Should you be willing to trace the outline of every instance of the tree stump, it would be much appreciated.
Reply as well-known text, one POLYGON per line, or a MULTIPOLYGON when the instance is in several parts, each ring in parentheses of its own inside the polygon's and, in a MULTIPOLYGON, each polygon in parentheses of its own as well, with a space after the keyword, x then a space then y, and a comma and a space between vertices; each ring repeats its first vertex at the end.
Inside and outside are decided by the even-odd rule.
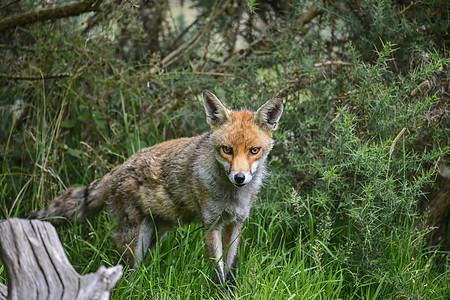
POLYGON ((428 227, 433 229, 427 236, 428 241, 432 244, 436 244, 440 243, 444 240, 443 246, 445 250, 450 250, 450 233, 447 229, 450 224, 450 167, 450 163, 441 163, 439 166, 439 175, 437 179, 437 185, 436 189, 429 197, 429 202, 428 202, 425 210, 425 214, 427 218, 427 223, 428 227))
POLYGON ((55 229, 50 223, 37 220, 14 219, 0 221, 0 257, 5 267, 8 283, 8 288, 0 283, 0 300, 9 299, 109 299, 109 293, 122 275, 122 265, 109 268, 102 266, 96 272, 81 276, 75 270, 64 253, 63 248, 55 229))
POLYGON ((4 285, 0 283, 0 298, 1 300, 6 299, 7 299, 7 287, 4 285))

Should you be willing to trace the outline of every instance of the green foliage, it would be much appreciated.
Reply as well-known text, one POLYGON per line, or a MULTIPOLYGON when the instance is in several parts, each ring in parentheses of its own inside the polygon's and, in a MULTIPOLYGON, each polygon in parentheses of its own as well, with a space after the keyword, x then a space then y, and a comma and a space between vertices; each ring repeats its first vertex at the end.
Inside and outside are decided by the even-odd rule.
MULTIPOLYGON (((334 118, 324 111, 312 120, 310 114, 298 115, 297 108, 287 112, 297 114, 297 127, 287 116, 290 126, 283 122, 284 135, 291 138, 282 150, 290 152, 289 158, 296 173, 308 175, 297 184, 301 187, 293 190, 287 204, 285 219, 296 234, 312 237, 302 246, 312 253, 311 261, 320 266, 326 261, 338 260, 344 275, 344 290, 358 297, 371 297, 392 298, 405 294, 409 297, 444 298, 445 292, 437 286, 429 289, 420 289, 410 282, 422 280, 412 276, 416 257, 424 250, 424 235, 428 232, 419 213, 419 205, 436 176, 435 164, 438 159, 449 154, 448 136, 442 136, 424 149, 418 149, 415 143, 426 114, 438 100, 434 95, 411 96, 418 85, 443 67, 448 68, 449 59, 441 59, 433 55, 431 60, 405 76, 393 74, 388 65, 394 50, 389 42, 378 53, 377 61, 372 66, 356 60, 355 65, 347 76, 353 79, 342 87, 345 91, 343 105, 338 105, 334 118), (314 137, 312 132, 324 133, 327 140, 314 137), (367 286, 362 291, 354 287, 367 286)), ((307 112, 327 107, 324 101, 330 101, 316 94, 312 99, 305 101, 303 94, 293 99, 307 112)), ((420 278, 425 274, 417 269, 420 278)), ((280 173, 286 167, 280 164, 280 173)), ((425 275, 431 271, 428 266, 425 275)))
POLYGON ((374 54, 372 50, 374 45, 379 49, 384 41, 389 41, 397 45, 399 49, 397 53, 397 68, 407 72, 411 54, 415 55, 432 47, 442 49, 440 50, 448 49, 448 2, 439 0, 410 2, 390 0, 377 1, 371 0, 364 0, 359 3, 354 3, 357 1, 346 1, 349 5, 337 5, 329 8, 331 11, 339 16, 338 20, 343 20, 348 26, 348 34, 355 37, 355 42, 362 55, 365 59, 374 59, 374 54))
MULTIPOLYGON (((40 208, 70 185, 84 185, 106 173, 139 149, 173 138, 197 134, 207 129, 201 102, 201 90, 211 89, 230 107, 255 109, 270 97, 284 97, 285 108, 279 128, 274 134, 276 142, 269 163, 271 173, 246 225, 239 253, 237 298, 241 299, 384 299, 399 298, 444 299, 448 297, 450 263, 448 249, 427 244, 426 235, 429 231, 421 207, 434 186, 437 160, 445 161, 449 158, 448 99, 445 90, 448 79, 449 59, 446 47, 444 1, 413 2, 410 6, 394 1, 347 1, 340 4, 312 2, 322 6, 317 18, 299 26, 298 22, 310 8, 308 1, 287 1, 289 10, 279 11, 282 1, 268 13, 269 2, 233 1, 213 23, 207 21, 220 6, 209 1, 192 1, 200 19, 191 29, 187 28, 191 23, 177 17, 179 30, 189 29, 179 40, 169 25, 164 43, 172 46, 153 53, 146 53, 144 28, 123 15, 136 13, 129 3, 118 4, 115 11, 106 5, 98 15, 100 22, 86 34, 84 24, 87 19, 74 18, 29 26, 26 40, 21 34, 11 34, 12 45, 32 45, 33 50, 3 50, 0 72, 32 77, 53 74, 70 75, 42 80, 22 80, 6 79, 0 82, 0 144, 1 160, 0 218, 19 216, 40 208), (205 27, 209 30, 170 64, 164 65, 161 60, 205 27), (128 41, 117 31, 124 21, 128 29, 138 27, 128 41), (265 32, 250 22, 254 19, 268 24, 265 32), (237 52, 237 35, 244 46, 237 52)), ((126 273, 112 292, 112 299, 199 299, 216 297, 204 253, 203 232, 194 224, 173 231, 134 272, 126 273)), ((81 274, 93 272, 101 265, 114 265, 120 258, 109 237, 113 229, 107 214, 103 212, 90 223, 76 224, 59 232, 70 261, 81 274)), ((0 264, 0 282, 6 283, 4 268, 0 264)))

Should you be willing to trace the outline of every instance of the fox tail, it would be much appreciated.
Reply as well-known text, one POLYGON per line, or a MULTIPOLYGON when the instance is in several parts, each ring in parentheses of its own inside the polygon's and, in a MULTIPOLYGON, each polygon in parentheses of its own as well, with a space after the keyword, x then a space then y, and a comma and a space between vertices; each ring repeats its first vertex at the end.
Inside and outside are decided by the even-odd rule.
POLYGON ((73 187, 68 189, 61 195, 50 202, 48 206, 41 210, 30 214, 23 218, 32 219, 48 219, 52 224, 57 225, 63 224, 65 221, 74 222, 81 222, 95 215, 105 206, 106 194, 104 184, 102 184, 103 178, 93 181, 89 185, 82 187, 73 187))

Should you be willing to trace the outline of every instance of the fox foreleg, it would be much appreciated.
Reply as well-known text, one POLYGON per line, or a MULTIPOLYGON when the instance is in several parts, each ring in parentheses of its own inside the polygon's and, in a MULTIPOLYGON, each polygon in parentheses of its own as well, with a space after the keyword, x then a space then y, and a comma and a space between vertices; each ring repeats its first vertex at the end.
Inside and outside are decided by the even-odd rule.
POLYGON ((239 246, 241 234, 242 227, 242 223, 235 223, 225 227, 224 231, 223 242, 224 249, 225 255, 224 254, 225 270, 225 281, 231 283, 229 284, 236 287, 235 275, 235 271, 237 262, 239 246))
POLYGON ((221 237, 221 226, 214 226, 214 228, 204 228, 207 232, 205 239, 205 243, 207 258, 214 264, 213 279, 214 283, 221 285, 225 283, 225 278, 223 257, 223 253, 221 237))
POLYGON ((205 240, 206 251, 208 258, 214 265, 213 280, 218 285, 230 284, 229 288, 233 288, 236 285, 234 275, 235 277, 235 271, 241 230, 242 228, 242 223, 234 223, 224 227, 223 242, 222 244, 222 226, 216 226, 213 228, 206 228, 207 234, 205 240))

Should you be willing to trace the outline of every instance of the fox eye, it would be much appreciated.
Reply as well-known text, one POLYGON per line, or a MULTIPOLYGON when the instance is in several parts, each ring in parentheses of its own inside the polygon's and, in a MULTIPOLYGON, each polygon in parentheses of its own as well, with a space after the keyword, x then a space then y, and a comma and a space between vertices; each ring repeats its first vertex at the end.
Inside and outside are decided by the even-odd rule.
POLYGON ((250 149, 250 154, 255 155, 259 153, 261 148, 259 147, 254 147, 250 149))
POLYGON ((222 146, 222 151, 226 154, 231 155, 232 153, 232 148, 227 146, 222 146))

